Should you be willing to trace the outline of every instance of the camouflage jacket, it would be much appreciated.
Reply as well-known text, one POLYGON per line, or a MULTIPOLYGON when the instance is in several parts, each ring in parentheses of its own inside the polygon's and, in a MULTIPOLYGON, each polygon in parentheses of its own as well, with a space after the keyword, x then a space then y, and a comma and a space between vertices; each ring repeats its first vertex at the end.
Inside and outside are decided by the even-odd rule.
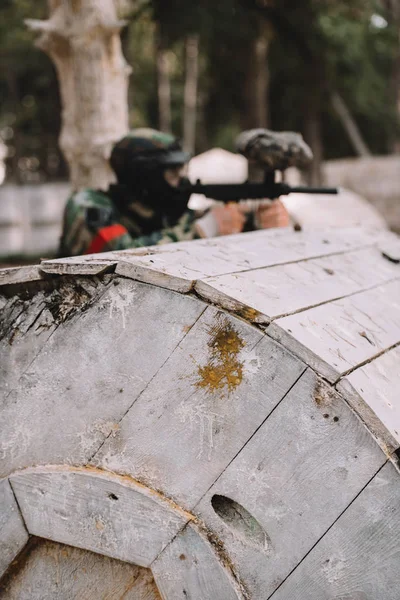
POLYGON ((99 190, 87 189, 73 194, 68 200, 64 211, 63 230, 60 242, 59 256, 70 256, 116 250, 120 250, 193 239, 198 237, 194 228, 195 212, 187 209, 177 222, 169 223, 156 216, 152 210, 139 203, 134 203, 130 205, 133 209, 128 216, 117 209, 118 204, 111 199, 110 194, 99 190))

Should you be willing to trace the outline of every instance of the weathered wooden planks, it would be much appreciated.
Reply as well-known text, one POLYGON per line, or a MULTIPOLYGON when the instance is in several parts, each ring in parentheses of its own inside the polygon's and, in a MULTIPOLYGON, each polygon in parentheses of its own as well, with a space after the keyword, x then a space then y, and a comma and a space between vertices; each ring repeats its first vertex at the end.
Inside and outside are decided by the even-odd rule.
POLYGON ((5 301, 0 314, 0 405, 15 386, 20 376, 37 355, 51 335, 56 327, 53 316, 47 306, 50 297, 39 291, 32 300, 13 296, 5 301))
POLYGON ((40 263, 40 268, 43 273, 59 275, 99 275, 105 272, 114 270, 117 263, 118 259, 114 257, 114 253, 103 253, 58 259, 44 260, 40 263))
POLYGON ((241 452, 222 474, 194 510, 220 538, 238 573, 253 600, 263 600, 269 596, 297 565, 384 463, 386 459, 364 426, 340 397, 308 370, 250 440, 241 452), (236 508, 236 516, 229 516, 229 505, 232 500, 242 506, 250 515, 247 519, 247 534, 243 527, 244 518, 236 508), (216 496, 223 499, 217 512, 213 507, 213 500, 216 496))
POLYGON ((162 490, 187 508, 194 506, 209 487, 304 371, 304 366, 276 344, 249 325, 209 307, 183 341, 179 345, 123 419, 115 436, 111 436, 93 459, 94 465, 143 478, 150 486, 162 490))
MULTIPOLYGON (((325 240, 322 233, 264 232, 94 257, 85 257, 43 265, 51 271, 70 274, 28 285, 29 296, 3 297, 3 349, 11 351, 4 378, 9 387, 0 406, 0 472, 10 475, 28 532, 152 567, 165 599, 250 597, 254 600, 278 596, 301 568, 301 600, 308 599, 308 562, 369 487, 369 483, 398 445, 398 372, 400 340, 400 265, 382 256, 381 240, 389 241, 385 234, 358 233, 355 237, 347 231, 325 240), (158 285, 143 284, 111 274, 93 277, 101 263, 158 285), (235 317, 192 296, 174 293, 159 286, 190 292, 193 287, 210 301, 239 313, 235 317), (335 384, 322 383, 307 365, 335 384), (40 463, 48 465, 16 472, 18 468, 40 463), (273 318, 272 326, 257 327, 247 321, 266 323, 273 318)), ((363 573, 362 552, 348 552, 338 587, 312 582, 310 600, 360 600, 371 588, 353 585, 353 573, 363 573)), ((389 598, 397 581, 393 569, 394 545, 390 526, 379 529, 380 549, 372 551, 371 571, 388 545, 389 598)), ((352 518, 362 547, 368 536, 363 506, 352 518)), ((371 599, 386 598, 385 581, 376 582, 371 599)), ((372 507, 385 485, 379 484, 368 501, 372 507)), ((394 504, 391 499, 386 517, 389 522, 394 504)))
POLYGON ((400 342, 400 281, 396 280, 373 289, 274 321, 268 328, 268 335, 279 341, 330 381, 335 382, 341 376, 400 342))
POLYGON ((100 600, 161 600, 150 570, 122 562, 79 549, 44 540, 33 540, 26 556, 14 566, 7 580, 0 584, 0 595, 3 600, 100 600))
POLYGON ((0 578, 18 553, 23 549, 28 539, 28 534, 8 480, 4 479, 0 481, 0 578))
POLYGON ((380 232, 370 232, 354 228, 340 230, 332 230, 299 232, 295 234, 290 228, 282 230, 266 230, 205 240, 186 242, 165 246, 164 252, 158 252, 154 255, 147 255, 140 257, 133 255, 130 259, 126 253, 117 266, 116 272, 128 277, 183 292, 190 290, 196 281, 212 276, 245 271, 348 251, 372 245, 392 234, 380 232))
POLYGON ((186 600, 191 597, 195 600, 207 599, 230 600, 245 600, 241 588, 234 578, 218 559, 218 548, 211 545, 197 527, 189 524, 172 542, 162 553, 152 565, 152 570, 158 587, 163 598, 174 600, 186 600))
POLYGON ((400 489, 399 474, 389 462, 378 474, 332 527, 325 536, 272 597, 273 600, 354 600, 399 600, 400 572, 399 568, 400 550, 400 489))
MULTIPOLYGON (((195 289, 202 297, 227 309, 243 312, 250 305, 254 313, 252 320, 257 323, 266 323, 275 318, 296 312, 367 289, 400 277, 400 268, 383 257, 377 248, 373 247, 341 254, 328 256, 317 259, 304 260, 299 262, 203 279, 196 283, 195 289)), ((250 318, 251 312, 247 311, 250 318)))
POLYGON ((340 380, 336 387, 342 393, 368 426, 378 439, 386 445, 389 452, 399 447, 400 441, 400 400, 399 396, 400 384, 400 347, 396 347, 363 366, 357 369, 344 378, 340 380))
POLYGON ((29 532, 33 535, 92 551, 142 566, 148 567, 170 541, 191 517, 183 511, 168 502, 159 495, 137 482, 93 470, 83 469, 44 467, 21 472, 11 476, 11 482, 29 532))
POLYGON ((24 283, 32 281, 36 281, 42 279, 42 274, 39 266, 24 266, 20 267, 16 267, 0 268, 0 286, 20 283, 24 283))
POLYGON ((85 308, 86 296, 82 290, 72 295, 53 307, 53 312, 61 321, 38 356, 28 365, 16 386, 11 390, 3 401, 0 414, 0 473, 5 475, 18 468, 36 464, 72 462, 78 464, 88 460, 108 435, 114 436, 119 429, 119 421, 200 315, 205 307, 199 300, 185 297, 130 281, 117 281, 116 285, 106 289, 104 295, 87 310, 79 310, 79 301, 85 308), (69 318, 69 308, 76 308, 69 318))

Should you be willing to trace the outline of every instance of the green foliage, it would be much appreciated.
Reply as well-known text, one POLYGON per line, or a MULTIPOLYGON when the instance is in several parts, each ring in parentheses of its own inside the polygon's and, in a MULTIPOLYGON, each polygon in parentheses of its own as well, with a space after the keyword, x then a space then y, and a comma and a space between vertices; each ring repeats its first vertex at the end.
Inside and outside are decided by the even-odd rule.
MULTIPOLYGON (((200 34, 200 57, 198 150, 215 145, 232 149, 234 137, 245 124, 248 111, 255 40, 267 30, 271 41, 267 65, 270 77, 269 104, 272 128, 304 130, 306 115, 312 101, 321 117, 325 157, 338 157, 352 154, 353 150, 330 102, 332 92, 337 91, 344 100, 372 152, 385 153, 399 119, 390 85, 399 53, 398 26, 393 20, 386 25, 381 0, 248 0, 201 0, 195 3, 184 0, 119 0, 129 24, 122 33, 123 52, 132 68, 129 92, 130 126, 158 126, 156 48, 160 41, 168 48, 172 97, 172 120, 174 132, 181 136, 185 72, 184 45, 186 36, 194 32, 200 34)), ((2 0, 0 12, 0 134, 15 154, 10 160, 14 172, 25 180, 37 177, 57 177, 63 174, 64 165, 56 146, 60 123, 60 105, 56 75, 50 59, 34 46, 34 37, 24 25, 24 18, 47 18, 46 0, 2 0)))
POLYGON ((60 105, 57 80, 53 65, 48 57, 34 46, 34 36, 23 23, 25 18, 47 18, 47 1, 37 0, 34 4, 28 0, 3 1, 0 10, 0 55, 1 59, 0 80, 0 137, 7 143, 9 151, 9 165, 13 176, 22 181, 39 181, 49 177, 65 176, 65 167, 57 145, 57 141, 60 124, 60 105))

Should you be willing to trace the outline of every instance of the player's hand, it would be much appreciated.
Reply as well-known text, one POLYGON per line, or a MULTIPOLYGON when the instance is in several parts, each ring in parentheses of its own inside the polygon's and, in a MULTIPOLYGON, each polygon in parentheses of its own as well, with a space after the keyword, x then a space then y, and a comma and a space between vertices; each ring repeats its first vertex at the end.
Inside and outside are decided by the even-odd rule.
POLYGON ((256 209, 254 222, 257 229, 262 229, 282 227, 287 227, 290 223, 290 218, 287 210, 284 205, 279 199, 269 204, 262 204, 256 209))
POLYGON ((246 217, 239 205, 234 203, 221 206, 216 206, 209 211, 206 215, 197 221, 196 226, 197 233, 203 238, 207 238, 232 234, 239 233, 242 231, 246 220, 246 217))
POLYGON ((240 233, 243 229, 246 218, 239 206, 233 203, 222 206, 215 207, 211 211, 218 224, 218 235, 226 235, 240 233))

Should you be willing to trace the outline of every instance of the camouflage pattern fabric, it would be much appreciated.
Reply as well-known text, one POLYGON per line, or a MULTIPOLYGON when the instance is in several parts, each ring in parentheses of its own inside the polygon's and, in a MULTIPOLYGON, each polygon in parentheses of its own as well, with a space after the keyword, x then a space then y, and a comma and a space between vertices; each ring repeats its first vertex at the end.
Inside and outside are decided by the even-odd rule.
POLYGON ((270 171, 279 170, 284 170, 290 167, 294 167, 303 168, 310 164, 313 158, 313 154, 311 149, 302 138, 301 134, 290 132, 276 132, 260 128, 242 132, 236 139, 236 147, 237 151, 245 156, 249 161, 253 161, 257 163, 262 167, 270 171))
POLYGON ((105 192, 88 189, 73 194, 69 199, 64 212, 63 233, 60 241, 59 256, 64 257, 107 251, 128 249, 194 239, 198 237, 193 226, 195 215, 194 211, 187 209, 177 222, 172 225, 166 223, 157 230, 143 233, 147 228, 143 225, 154 216, 149 209, 139 203, 133 203, 132 207, 137 210, 128 215, 119 212, 111 198, 105 192))

